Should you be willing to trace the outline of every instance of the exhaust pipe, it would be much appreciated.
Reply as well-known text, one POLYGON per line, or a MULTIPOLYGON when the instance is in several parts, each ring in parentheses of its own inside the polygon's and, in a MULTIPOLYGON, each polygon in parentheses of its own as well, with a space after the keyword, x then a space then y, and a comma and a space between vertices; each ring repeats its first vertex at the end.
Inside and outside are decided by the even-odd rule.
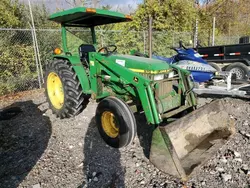
POLYGON ((211 103, 202 107, 179 119, 165 126, 158 126, 153 133, 150 154, 150 160, 157 168, 163 172, 181 179, 185 182, 194 173, 197 168, 203 164, 214 155, 217 151, 235 132, 235 122, 228 114, 223 100, 216 100, 211 103))

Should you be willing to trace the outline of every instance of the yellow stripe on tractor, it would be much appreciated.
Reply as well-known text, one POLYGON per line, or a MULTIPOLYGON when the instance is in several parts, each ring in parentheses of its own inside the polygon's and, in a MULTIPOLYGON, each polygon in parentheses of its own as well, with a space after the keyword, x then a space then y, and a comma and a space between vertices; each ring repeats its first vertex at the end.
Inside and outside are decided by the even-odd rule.
POLYGON ((172 71, 172 69, 164 70, 151 71, 149 70, 135 69, 130 68, 131 71, 140 73, 151 74, 155 74, 168 73, 172 71))

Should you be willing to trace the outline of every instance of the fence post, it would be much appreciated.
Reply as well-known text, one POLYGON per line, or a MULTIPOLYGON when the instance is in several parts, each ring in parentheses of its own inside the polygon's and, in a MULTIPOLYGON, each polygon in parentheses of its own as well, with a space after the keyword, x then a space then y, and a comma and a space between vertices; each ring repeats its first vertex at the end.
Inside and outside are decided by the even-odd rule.
POLYGON ((212 46, 216 45, 215 44, 215 17, 213 17, 213 31, 212 42, 212 46))
POLYGON ((153 17, 149 16, 149 26, 148 33, 149 37, 148 35, 149 45, 149 58, 152 58, 152 18, 153 17))
POLYGON ((196 19, 195 28, 194 41, 193 47, 196 48, 197 47, 198 37, 198 19, 196 19))
POLYGON ((37 40, 35 28, 34 30, 34 34, 35 40, 37 51, 38 60, 40 69, 42 83, 44 83, 43 73, 43 69, 41 64, 40 53, 37 40))
POLYGON ((146 54, 146 34, 144 30, 143 31, 143 35, 144 49, 144 54, 146 54))
POLYGON ((175 43, 175 30, 173 30, 172 35, 173 33, 172 38, 172 47, 174 47, 175 43))
POLYGON ((41 81, 39 68, 37 55, 36 52, 36 48, 34 34, 33 29, 30 23, 29 23, 31 30, 32 38, 33 42, 34 54, 36 63, 36 67, 38 76, 39 87, 41 90, 41 81))
POLYGON ((40 76, 42 77, 40 77, 43 83, 44 83, 43 74, 43 72, 41 64, 40 55, 37 41, 35 29, 33 16, 32 11, 30 0, 29 1, 29 7, 31 19, 32 24, 33 32, 34 41, 33 41, 35 44, 36 51, 36 55, 38 58, 38 64, 40 69, 39 70, 39 71, 41 75, 40 76))

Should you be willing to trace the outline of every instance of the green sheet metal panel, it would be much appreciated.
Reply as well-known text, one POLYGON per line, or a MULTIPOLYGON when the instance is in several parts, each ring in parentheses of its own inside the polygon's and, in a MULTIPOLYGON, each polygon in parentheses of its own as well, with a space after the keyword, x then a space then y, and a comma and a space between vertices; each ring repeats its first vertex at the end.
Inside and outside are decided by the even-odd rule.
POLYGON ((52 14, 51 16, 50 14, 49 20, 50 20, 67 25, 77 25, 85 27, 90 27, 100 25, 122 22, 131 21, 131 18, 121 13, 107 10, 97 9, 89 9, 85 7, 79 7, 71 9, 70 9, 52 14), (94 10, 95 12, 92 11, 94 10))
POLYGON ((167 70, 171 71, 172 70, 170 65, 165 62, 161 60, 146 58, 129 55, 115 54, 116 55, 107 56, 108 61, 109 60, 117 63, 120 64, 119 62, 123 62, 123 66, 124 66, 131 69, 136 72, 136 70, 153 71, 167 70))

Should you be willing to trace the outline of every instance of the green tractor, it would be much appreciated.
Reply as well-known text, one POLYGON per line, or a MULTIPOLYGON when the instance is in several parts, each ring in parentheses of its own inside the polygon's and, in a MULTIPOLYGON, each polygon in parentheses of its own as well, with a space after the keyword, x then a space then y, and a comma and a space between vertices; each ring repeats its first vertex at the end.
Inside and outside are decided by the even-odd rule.
POLYGON ((95 30, 96 26, 113 23, 127 22, 132 20, 131 16, 107 10, 79 7, 56 13, 51 15, 49 19, 61 24, 62 42, 62 49, 56 47, 51 61, 47 64, 45 80, 45 91, 50 108, 57 117, 64 118, 75 116, 83 110, 90 98, 98 102, 95 116, 98 129, 101 136, 106 143, 112 147, 119 148, 129 145, 137 135, 137 127, 134 113, 139 112, 144 114, 148 123, 153 129, 152 141, 150 153, 150 161, 162 171, 185 180, 191 173, 195 167, 210 158, 215 148, 208 144, 215 135, 219 138, 226 139, 232 134, 234 126, 225 110, 222 101, 217 101, 196 111, 197 100, 192 90, 193 84, 189 72, 159 60, 120 54, 117 53, 117 46, 113 45, 105 46, 97 50, 96 34, 95 30), (83 38, 73 42, 69 36, 73 34, 71 27, 77 30, 85 28, 83 38), (192 112, 172 123, 167 123, 170 118, 188 112, 192 112), (70 51, 71 46, 77 46, 70 51), (86 33, 86 28, 89 34, 86 33))

